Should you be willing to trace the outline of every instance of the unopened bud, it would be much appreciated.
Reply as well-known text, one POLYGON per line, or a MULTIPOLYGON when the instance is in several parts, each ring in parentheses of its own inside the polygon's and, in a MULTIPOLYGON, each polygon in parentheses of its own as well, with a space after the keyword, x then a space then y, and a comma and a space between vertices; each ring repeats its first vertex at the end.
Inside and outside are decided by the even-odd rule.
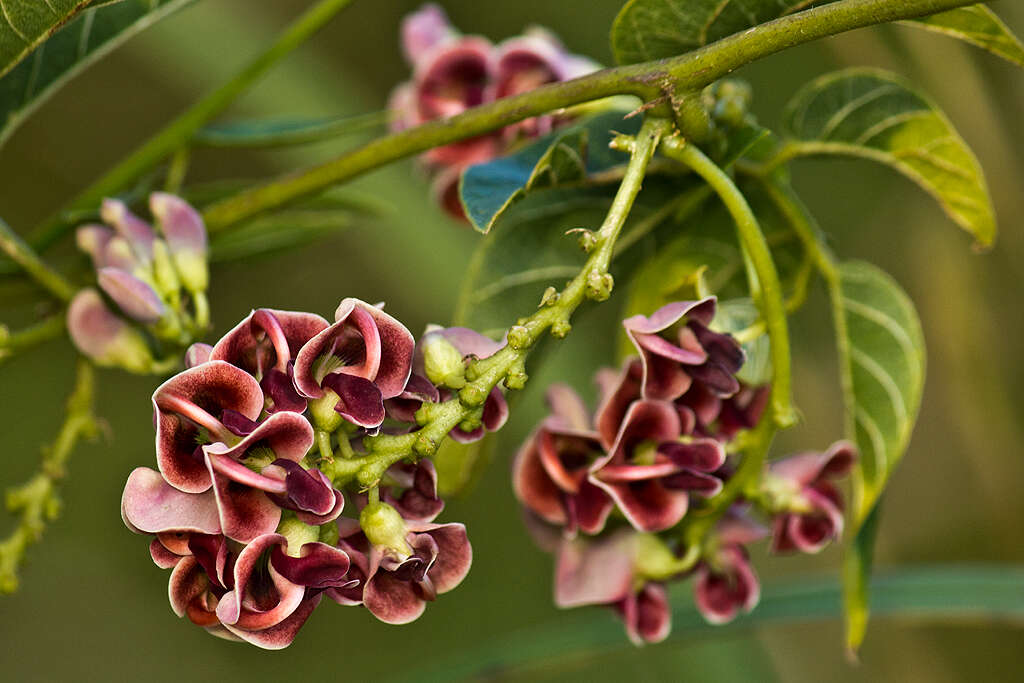
POLYGON ((155 323, 166 313, 166 306, 150 285, 126 271, 110 267, 100 269, 98 273, 98 283, 100 287, 117 305, 125 315, 144 324, 155 323))
POLYGON ((174 195, 158 192, 150 195, 150 207, 159 224, 175 266, 186 289, 193 293, 207 290, 209 278, 207 260, 207 233, 201 217, 197 211, 182 199, 174 195))
POLYGON ((595 270, 588 274, 585 287, 585 293, 588 298, 599 302, 607 300, 610 296, 614 285, 614 280, 610 273, 602 273, 595 270))
POLYGON ((423 353, 424 367, 427 378, 435 385, 458 389, 465 385, 465 365, 463 356, 451 342, 439 333, 427 334, 423 339, 423 353))
POLYGON ((195 367, 209 361, 212 350, 212 345, 197 342, 190 345, 185 354, 184 359, 184 364, 187 369, 195 367))
POLYGON ((523 325, 515 325, 508 330, 507 337, 507 343, 512 349, 521 350, 528 348, 532 342, 529 329, 523 325))
POLYGON ((368 504, 360 514, 359 520, 360 526, 370 543, 396 556, 400 560, 404 560, 412 554, 412 550, 405 539, 408 533, 405 521, 394 507, 382 502, 368 504))
POLYGON ((153 367, 154 360, 147 344, 139 331, 108 309, 100 294, 95 289, 83 289, 74 298, 69 306, 67 320, 69 334, 77 348, 97 364, 103 366, 115 366, 137 373, 148 373, 153 367))
POLYGON ((305 524, 295 517, 285 517, 280 523, 276 531, 287 539, 287 547, 285 551, 290 557, 300 557, 302 546, 308 543, 313 543, 319 540, 320 532, 318 527, 305 524))

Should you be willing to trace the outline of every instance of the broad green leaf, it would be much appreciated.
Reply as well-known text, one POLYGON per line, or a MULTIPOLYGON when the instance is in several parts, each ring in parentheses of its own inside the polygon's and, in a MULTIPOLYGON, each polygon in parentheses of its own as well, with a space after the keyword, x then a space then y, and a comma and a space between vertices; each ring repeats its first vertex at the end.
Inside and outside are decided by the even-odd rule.
POLYGON ((85 6, 91 0, 6 0, 0 4, 0 77, 6 74, 32 51, 85 6))
MULTIPOLYGON (((558 663, 591 661, 602 656, 617 656, 630 647, 620 620, 607 609, 583 608, 564 612, 545 624, 539 624, 507 633, 487 644, 470 649, 459 648, 449 654, 439 653, 427 668, 395 675, 390 681, 415 680, 529 680, 529 673, 558 663)), ((970 567, 910 567, 873 578, 871 608, 880 616, 919 622, 985 625, 997 621, 1018 626, 1024 624, 1024 567, 1008 564, 970 567)), ((670 595, 672 631, 664 647, 680 646, 696 639, 736 638, 737 634, 771 626, 827 623, 839 618, 840 588, 833 577, 806 577, 766 585, 756 609, 724 625, 708 625, 694 605, 689 584, 680 585, 670 595)))
POLYGON ((613 53, 618 64, 626 64, 663 58, 679 55, 757 25, 806 8, 814 4, 814 0, 630 0, 619 13, 613 23, 611 37, 613 53))
MULTIPOLYGON (((122 0, 118 2, 87 8, 43 44, 29 57, 0 79, 0 146, 26 118, 69 79, 141 30, 195 0, 122 0)), ((49 5, 53 8, 73 4, 65 0, 4 0, 2 7, 10 9, 31 4, 39 13, 49 5)), ((0 47, 11 44, 4 34, 5 27, 9 32, 12 21, 16 26, 19 21, 8 18, 6 24, 0 20, 0 47)), ((73 3, 80 7, 86 3, 73 3)))
MULTIPOLYGON (((717 330, 734 333, 746 330, 759 321, 757 311, 749 297, 743 255, 738 242, 734 220, 720 201, 711 200, 675 225, 674 238, 659 248, 656 255, 639 268, 630 286, 622 317, 638 314, 647 315, 666 303, 698 296, 696 278, 700 278, 702 292, 717 295, 722 305, 713 325, 717 330)), ((787 221, 761 187, 757 183, 741 182, 740 186, 766 235, 786 296, 792 296, 806 267, 803 247, 787 221)), ((756 336, 742 343, 749 358, 740 378, 752 384, 759 384, 769 380, 770 365, 764 355, 767 350, 766 336, 756 336)), ((620 356, 630 355, 635 351, 623 333, 619 345, 620 356)))
POLYGON ((791 138, 782 149, 786 158, 805 155, 836 154, 868 158, 890 166, 905 175, 934 197, 950 217, 977 240, 979 245, 988 246, 995 240, 996 228, 993 207, 980 165, 970 149, 936 105, 913 89, 901 78, 879 70, 856 68, 829 74, 809 83, 792 100, 785 113, 785 126, 791 138))
MULTIPOLYGON (((612 26, 611 36, 612 50, 618 64, 625 64, 666 58, 682 54, 758 25, 815 6, 826 5, 835 0, 629 0, 618 14, 612 26)), ((908 25, 946 34, 981 47, 1012 62, 1024 65, 1024 47, 1000 19, 982 3, 904 22, 908 25)))
POLYGON ((388 112, 375 112, 352 116, 306 119, 293 119, 227 122, 208 125, 195 134, 193 144, 212 147, 251 148, 307 144, 365 132, 379 127, 387 122, 388 112))
POLYGON ((839 283, 832 293, 840 365, 846 410, 846 433, 858 446, 860 457, 854 470, 849 553, 845 568, 848 645, 854 651, 859 645, 865 632, 867 615, 866 585, 871 569, 872 550, 878 517, 877 504, 892 472, 907 448, 919 409, 925 377, 925 349, 922 331, 913 303, 893 279, 875 266, 862 262, 846 262, 839 267, 839 283))
POLYGON ((486 163, 472 166, 464 172, 460 184, 460 196, 466 215, 477 230, 487 233, 513 204, 532 192, 543 188, 583 181, 588 173, 595 173, 623 163, 628 159, 627 155, 609 150, 607 146, 614 134, 612 129, 624 133, 635 133, 639 127, 639 117, 625 119, 623 111, 611 111, 594 117, 529 145, 515 153, 486 163))
POLYGON ((908 22, 908 24, 954 37, 980 47, 1020 66, 1024 66, 1024 46, 999 17, 991 9, 981 4, 951 10, 908 22))

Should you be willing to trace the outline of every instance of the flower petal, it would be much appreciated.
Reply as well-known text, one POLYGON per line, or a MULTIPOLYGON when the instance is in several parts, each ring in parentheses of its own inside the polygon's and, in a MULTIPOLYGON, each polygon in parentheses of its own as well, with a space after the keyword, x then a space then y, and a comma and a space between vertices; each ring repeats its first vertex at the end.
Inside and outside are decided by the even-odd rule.
POLYGON ((123 493, 121 506, 123 522, 132 530, 141 533, 160 533, 170 531, 210 534, 220 533, 216 501, 210 493, 198 494, 185 493, 168 484, 159 473, 149 468, 139 467, 130 474, 123 493))

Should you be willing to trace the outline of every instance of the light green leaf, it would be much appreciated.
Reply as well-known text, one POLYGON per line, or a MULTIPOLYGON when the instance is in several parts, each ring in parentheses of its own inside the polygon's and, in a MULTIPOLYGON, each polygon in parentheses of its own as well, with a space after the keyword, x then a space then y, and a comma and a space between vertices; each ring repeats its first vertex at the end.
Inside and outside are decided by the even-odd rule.
POLYGON ((999 17, 991 9, 981 4, 951 10, 908 22, 906 24, 949 35, 980 47, 1020 66, 1024 66, 1024 46, 999 17))
POLYGON ((639 117, 624 119, 624 111, 611 111, 591 118, 581 123, 535 142, 510 155, 485 163, 472 166, 463 173, 460 184, 460 197, 464 210, 472 225, 481 232, 487 233, 513 204, 532 192, 543 188, 582 182, 588 174, 597 173, 626 162, 628 155, 608 150, 607 146, 613 135, 613 130, 624 133, 635 133, 639 128, 639 117))
MULTIPOLYGON (((72 77, 141 30, 194 0, 123 0, 115 3, 89 7, 37 49, 32 55, 0 78, 0 146, 30 114, 72 77)), ((6 22, 0 20, 0 53, 17 42, 16 37, 10 34, 12 25, 21 27, 22 21, 13 15, 23 6, 32 6, 35 14, 41 17, 49 8, 58 9, 72 5, 80 10, 88 3, 66 0, 5 0, 0 5, 9 15, 6 22)))
POLYGON ((870 614, 870 584, 873 567, 874 551, 881 513, 881 503, 878 502, 846 548, 843 560, 843 606, 847 648, 850 653, 856 653, 865 638, 870 614))
POLYGON ((679 55, 757 25, 806 8, 814 4, 814 0, 630 0, 619 13, 613 23, 611 37, 613 53, 618 64, 626 64, 663 58, 679 55))
POLYGON ((785 113, 785 125, 791 138, 783 147, 782 154, 786 159, 804 155, 835 154, 868 158, 890 166, 905 175, 934 197, 950 217, 977 240, 979 245, 989 246, 995 238, 996 226, 992 204, 980 165, 969 147, 934 103, 914 90, 901 78, 879 70, 856 68, 829 74, 809 83, 792 100, 785 113))
POLYGON ((848 645, 853 651, 859 646, 866 628, 867 582, 871 569, 872 550, 878 517, 877 504, 893 470, 905 453, 918 414, 925 378, 925 349, 922 331, 913 303, 893 279, 875 266, 862 262, 847 262, 840 265, 838 287, 833 288, 832 295, 846 414, 846 432, 859 448, 860 457, 854 470, 850 533, 851 542, 845 568, 848 645))
POLYGON ((0 4, 0 77, 6 74, 32 51, 85 6, 91 0, 6 0, 0 4))
POLYGON ((306 119, 292 119, 230 122, 211 124, 198 131, 192 140, 193 144, 211 147, 256 148, 308 144, 366 132, 378 128, 387 122, 388 112, 374 112, 352 116, 306 119))

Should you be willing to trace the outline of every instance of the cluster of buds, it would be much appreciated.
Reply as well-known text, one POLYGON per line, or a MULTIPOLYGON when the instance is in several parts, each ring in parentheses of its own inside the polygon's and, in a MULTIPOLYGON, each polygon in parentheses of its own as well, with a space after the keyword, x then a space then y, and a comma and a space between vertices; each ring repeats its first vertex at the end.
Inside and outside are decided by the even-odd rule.
MULTIPOLYGON (((163 383, 154 393, 157 470, 141 467, 130 474, 122 499, 123 520, 132 531, 155 535, 149 547, 156 565, 172 569, 169 591, 173 611, 218 636, 244 640, 265 648, 286 647, 323 597, 342 605, 362 605, 383 622, 400 624, 415 620, 435 597, 456 587, 470 570, 471 548, 463 524, 433 522, 445 505, 438 497, 436 472, 430 460, 416 460, 412 453, 389 466, 373 483, 361 482, 361 468, 345 468, 344 460, 373 460, 372 437, 381 434, 406 434, 420 429, 415 416, 429 413, 429 405, 464 384, 467 362, 496 352, 501 346, 466 328, 430 328, 417 345, 406 327, 378 307, 352 298, 341 301, 332 323, 312 313, 260 309, 253 312, 213 346, 194 344, 186 354, 187 369, 163 383), (341 517, 347 498, 357 515, 341 517)), ((471 419, 453 429, 451 437, 471 441, 504 424, 508 409, 501 390, 494 391, 471 419)))
POLYGON ((179 197, 164 193, 152 193, 149 198, 149 206, 156 225, 156 229, 131 212, 123 202, 113 199, 103 200, 100 215, 107 225, 89 224, 77 228, 78 247, 89 255, 96 272, 98 288, 86 288, 77 293, 69 307, 67 321, 69 333, 77 348, 99 365, 116 366, 137 373, 160 372, 176 363, 181 351, 210 325, 206 293, 208 285, 207 236, 202 219, 196 210, 179 197))
MULTIPOLYGON (((398 131, 430 120, 454 116, 472 107, 532 90, 544 84, 572 79, 596 70, 598 66, 589 59, 569 53, 556 37, 545 29, 534 27, 497 45, 480 36, 465 36, 454 30, 440 6, 429 4, 404 19, 402 27, 402 49, 413 70, 412 80, 399 85, 391 95, 389 107, 394 117, 392 126, 398 131)), ((502 154, 518 141, 547 134, 559 123, 558 115, 546 115, 518 123, 495 132, 433 149, 423 155, 424 163, 434 178, 434 193, 446 211, 457 217, 464 216, 458 195, 458 180, 463 170, 473 164, 482 163, 502 154)))
POLYGON ((709 505, 738 468, 728 448, 740 432, 756 427, 764 411, 770 388, 745 386, 735 378, 744 361, 744 352, 733 337, 710 329, 717 303, 713 297, 699 301, 670 303, 649 316, 628 317, 622 324, 639 355, 628 359, 620 371, 602 370, 596 376, 602 399, 593 417, 571 388, 554 385, 547 394, 551 410, 517 454, 513 474, 514 491, 526 509, 528 524, 541 546, 556 553, 555 600, 560 607, 599 604, 612 605, 623 618, 629 637, 637 644, 665 639, 670 629, 670 614, 664 583, 693 575, 696 606, 710 623, 723 623, 756 606, 760 587, 744 546, 773 533, 754 518, 755 511, 774 519, 773 550, 816 552, 842 532, 842 501, 830 480, 848 472, 855 458, 854 448, 842 441, 823 454, 803 454, 771 463, 753 489, 731 502, 711 528, 696 541, 687 536, 690 508, 709 505))

